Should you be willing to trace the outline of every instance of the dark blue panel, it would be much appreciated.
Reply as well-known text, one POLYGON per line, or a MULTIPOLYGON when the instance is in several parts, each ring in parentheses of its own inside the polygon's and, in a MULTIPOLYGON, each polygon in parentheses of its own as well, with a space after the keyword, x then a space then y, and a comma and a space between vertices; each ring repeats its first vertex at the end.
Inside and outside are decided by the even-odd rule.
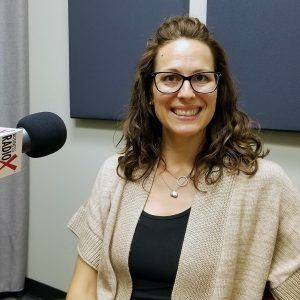
POLYGON ((208 1, 207 24, 210 29, 225 48, 228 54, 230 63, 240 91, 240 104, 254 120, 258 120, 264 129, 287 130, 300 131, 300 0, 294 0, 253 0, 249 1, 231 0, 219 0, 217 1, 208 1))
POLYGON ((172 15, 187 14, 189 7, 189 0, 159 0, 143 1, 129 0, 107 1, 91 0, 87 1, 77 0, 69 0, 69 7, 70 64, 70 77, 71 117, 101 119, 120 119, 128 101, 135 67, 149 37, 164 18, 172 15))

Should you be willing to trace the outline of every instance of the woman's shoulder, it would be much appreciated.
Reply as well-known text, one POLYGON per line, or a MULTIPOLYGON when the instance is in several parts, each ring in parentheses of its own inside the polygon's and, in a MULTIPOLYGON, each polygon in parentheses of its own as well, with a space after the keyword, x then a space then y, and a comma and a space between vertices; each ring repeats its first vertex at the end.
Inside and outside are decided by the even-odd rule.
MULTIPOLYGON (((240 172, 236 174, 238 176, 234 176, 236 184, 241 187, 245 183, 249 188, 255 186, 259 189, 262 187, 268 187, 270 188, 275 187, 280 188, 286 186, 293 186, 293 185, 287 174, 279 164, 273 161, 262 158, 258 158, 257 161, 257 171, 253 175, 249 175, 243 172, 240 172)), ((228 173, 228 174, 232 176, 232 173, 228 173)))
POLYGON ((274 175, 279 176, 283 175, 285 173, 282 168, 279 164, 273 161, 264 158, 260 158, 257 160, 258 166, 258 172, 262 174, 270 174, 274 175))
POLYGON ((104 186, 110 186, 119 181, 123 179, 118 175, 117 169, 118 165, 118 159, 120 155, 116 154, 105 159, 101 166, 99 171, 97 177, 96 181, 104 186))
POLYGON ((258 164, 257 176, 260 177, 271 178, 279 180, 286 180, 288 177, 286 173, 281 166, 277 163, 273 161, 265 159, 259 158, 257 162, 258 164))
POLYGON ((104 160, 103 165, 102 163, 101 169, 102 169, 107 172, 112 171, 117 169, 118 163, 118 159, 120 156, 119 154, 115 154, 111 156, 110 156, 104 160))
POLYGON ((294 186, 287 174, 281 166, 277 163, 273 161, 265 159, 259 158, 257 162, 258 163, 258 167, 257 171, 254 175, 249 177, 249 180, 252 180, 263 185, 276 186, 278 187, 276 188, 292 187, 294 186))

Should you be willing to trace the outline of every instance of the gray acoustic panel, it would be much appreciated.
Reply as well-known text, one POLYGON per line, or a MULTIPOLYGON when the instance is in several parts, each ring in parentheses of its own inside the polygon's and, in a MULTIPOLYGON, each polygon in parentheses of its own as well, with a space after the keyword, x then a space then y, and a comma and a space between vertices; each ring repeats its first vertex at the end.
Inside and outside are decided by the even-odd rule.
POLYGON ((129 0, 107 1, 91 0, 87 1, 77 0, 69 0, 69 26, 70 48, 70 105, 71 117, 76 118, 108 119, 113 120, 121 119, 125 107, 128 102, 136 64, 146 45, 147 40, 163 19, 171 15, 188 14, 189 6, 189 0, 157 0, 145 1, 129 0))
POLYGON ((207 25, 224 47, 228 54, 231 67, 239 88, 240 100, 240 105, 254 120, 258 120, 264 129, 300 131, 300 0, 253 0, 249 1, 231 0, 207 1, 207 25))

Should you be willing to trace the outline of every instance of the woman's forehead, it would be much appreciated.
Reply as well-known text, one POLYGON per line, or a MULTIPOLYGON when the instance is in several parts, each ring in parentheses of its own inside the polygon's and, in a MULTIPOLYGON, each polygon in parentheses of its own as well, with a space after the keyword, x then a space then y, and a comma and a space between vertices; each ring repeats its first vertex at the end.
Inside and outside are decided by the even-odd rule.
POLYGON ((200 41, 192 39, 181 38, 177 40, 170 42, 159 49, 155 61, 155 69, 160 71, 165 70, 179 70, 183 68, 190 70, 190 68, 200 70, 212 70, 214 67, 214 59, 211 51, 209 47, 204 43, 200 41))

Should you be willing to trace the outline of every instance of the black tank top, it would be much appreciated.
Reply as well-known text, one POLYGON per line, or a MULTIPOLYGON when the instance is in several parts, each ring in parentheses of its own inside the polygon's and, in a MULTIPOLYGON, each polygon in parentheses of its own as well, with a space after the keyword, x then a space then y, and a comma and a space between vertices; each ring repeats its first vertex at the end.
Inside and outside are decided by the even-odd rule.
POLYGON ((133 285, 131 300, 170 300, 175 279, 182 246, 190 211, 190 209, 175 215, 167 216, 157 216, 151 215, 143 211, 137 225, 132 242, 129 257, 129 267, 133 285))

